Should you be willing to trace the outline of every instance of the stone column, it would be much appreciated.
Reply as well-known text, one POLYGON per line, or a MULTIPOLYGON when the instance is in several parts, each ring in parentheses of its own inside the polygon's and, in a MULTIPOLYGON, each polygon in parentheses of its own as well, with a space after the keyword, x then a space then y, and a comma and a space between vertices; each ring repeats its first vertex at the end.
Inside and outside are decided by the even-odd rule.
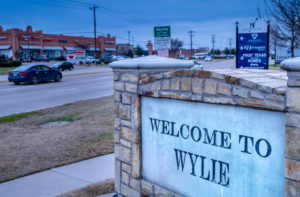
POLYGON ((287 70, 288 78, 287 86, 286 103, 286 120, 285 143, 285 197, 300 197, 300 58, 294 58, 292 59, 288 59, 281 63, 281 69, 287 70))
POLYGON ((139 91, 139 80, 143 79, 145 73, 153 73, 167 71, 189 69, 194 65, 191 61, 178 60, 153 56, 148 56, 144 57, 118 61, 111 63, 110 66, 113 70, 114 76, 114 102, 115 124, 115 131, 114 135, 115 145, 115 187, 116 193, 131 197, 140 197, 142 189, 148 184, 141 180, 142 176, 141 141, 140 128, 141 130, 140 119, 140 97, 138 93, 139 91))

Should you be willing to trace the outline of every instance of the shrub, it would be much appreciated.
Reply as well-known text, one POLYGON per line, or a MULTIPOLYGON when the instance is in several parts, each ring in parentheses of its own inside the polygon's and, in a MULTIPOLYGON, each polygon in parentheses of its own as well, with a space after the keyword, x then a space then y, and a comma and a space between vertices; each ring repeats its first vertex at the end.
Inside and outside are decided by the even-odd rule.
POLYGON ((9 62, 0 62, 0 67, 17 67, 21 65, 23 63, 20 61, 11 61, 9 62))

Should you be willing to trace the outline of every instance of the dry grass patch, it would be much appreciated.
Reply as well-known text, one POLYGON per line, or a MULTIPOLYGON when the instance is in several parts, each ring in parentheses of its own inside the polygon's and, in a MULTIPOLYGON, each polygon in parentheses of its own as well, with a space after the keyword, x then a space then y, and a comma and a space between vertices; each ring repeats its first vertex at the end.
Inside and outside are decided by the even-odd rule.
POLYGON ((85 101, 81 101, 74 103, 46 109, 20 115, 14 115, 5 117, 0 119, 0 182, 59 166, 90 158, 101 155, 108 154, 113 152, 113 98, 111 96, 85 101), (56 121, 66 121, 70 124, 62 125, 58 125, 51 127, 43 127, 43 124, 56 121))
POLYGON ((58 197, 96 197, 100 195, 112 193, 114 192, 114 180, 112 179, 110 179, 103 182, 96 183, 83 188, 68 192, 57 196, 58 197))

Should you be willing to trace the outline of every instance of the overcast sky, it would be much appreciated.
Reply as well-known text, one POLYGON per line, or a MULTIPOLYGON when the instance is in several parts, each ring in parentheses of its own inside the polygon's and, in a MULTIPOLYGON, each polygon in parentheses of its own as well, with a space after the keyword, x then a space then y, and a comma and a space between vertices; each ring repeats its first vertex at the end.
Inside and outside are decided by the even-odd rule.
POLYGON ((249 18, 253 18, 257 17, 257 9, 259 6, 263 12, 263 0, 167 0, 82 0, 1 0, 0 13, 0 25, 5 29, 16 27, 24 29, 28 25, 32 25, 33 30, 43 30, 44 33, 60 33, 74 35, 78 35, 93 36, 93 12, 88 8, 94 4, 99 6, 96 13, 97 19, 97 30, 98 34, 110 34, 117 37, 117 43, 127 43, 128 37, 127 31, 130 31, 134 39, 134 43, 140 45, 144 48, 148 40, 153 40, 153 26, 167 25, 171 26, 171 37, 180 39, 184 41, 184 48, 190 48, 190 40, 187 32, 190 30, 195 30, 194 43, 194 47, 212 47, 211 38, 212 34, 216 35, 216 48, 224 49, 229 46, 229 38, 232 38, 234 47, 235 33, 235 22, 245 23, 249 23, 249 18))

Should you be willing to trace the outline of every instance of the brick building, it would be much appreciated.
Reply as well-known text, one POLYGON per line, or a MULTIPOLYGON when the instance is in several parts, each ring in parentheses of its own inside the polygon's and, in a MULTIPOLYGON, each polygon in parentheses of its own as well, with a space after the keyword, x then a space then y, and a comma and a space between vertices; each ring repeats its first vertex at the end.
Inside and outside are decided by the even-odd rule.
MULTIPOLYGON (((170 51, 170 55, 168 56, 175 58, 179 57, 180 54, 182 54, 186 57, 190 59, 191 57, 191 50, 189 49, 180 49, 176 51, 170 51)), ((202 48, 194 49, 192 50, 193 56, 196 53, 208 53, 209 51, 209 47, 200 47, 202 48)))
MULTIPOLYGON (((73 53, 77 50, 84 49, 86 55, 94 55, 94 38, 89 37, 77 36, 67 36, 62 34, 58 35, 52 34, 45 34, 42 30, 34 31, 31 26, 27 26, 26 30, 24 31, 21 29, 16 28, 8 29, 5 32, 0 25, 0 55, 6 55, 9 57, 15 58, 15 54, 19 53, 20 57, 24 59, 28 58, 28 56, 32 57, 36 57, 44 54, 49 56, 53 58, 61 56, 65 56, 69 53, 73 53)), ((116 37, 112 37, 108 33, 106 37, 102 36, 97 36, 97 46, 96 50, 97 56, 104 55, 110 55, 116 53, 116 37)))

